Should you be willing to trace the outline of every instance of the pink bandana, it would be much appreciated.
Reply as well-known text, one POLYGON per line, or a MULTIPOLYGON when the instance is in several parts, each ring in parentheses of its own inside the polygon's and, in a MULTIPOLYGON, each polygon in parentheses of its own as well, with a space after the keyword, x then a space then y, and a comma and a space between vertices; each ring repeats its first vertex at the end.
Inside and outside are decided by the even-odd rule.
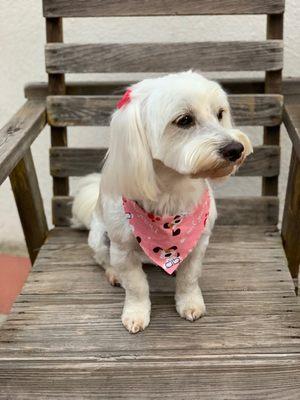
POLYGON ((176 270, 180 264, 192 251, 204 230, 209 213, 210 199, 208 190, 206 190, 200 202, 191 214, 185 214, 161 217, 148 213, 139 206, 135 201, 127 199, 123 197, 123 207, 134 234, 140 246, 148 257, 156 264, 165 270, 168 274, 172 274, 176 270))

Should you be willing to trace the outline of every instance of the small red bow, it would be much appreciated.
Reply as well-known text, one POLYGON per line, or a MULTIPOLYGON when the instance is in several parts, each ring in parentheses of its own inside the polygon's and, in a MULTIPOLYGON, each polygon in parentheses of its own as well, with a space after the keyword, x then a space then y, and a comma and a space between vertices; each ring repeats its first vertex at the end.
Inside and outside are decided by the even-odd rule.
POLYGON ((131 94, 132 90, 130 89, 128 89, 124 94, 117 104, 117 108, 119 109, 127 104, 131 101, 131 94))

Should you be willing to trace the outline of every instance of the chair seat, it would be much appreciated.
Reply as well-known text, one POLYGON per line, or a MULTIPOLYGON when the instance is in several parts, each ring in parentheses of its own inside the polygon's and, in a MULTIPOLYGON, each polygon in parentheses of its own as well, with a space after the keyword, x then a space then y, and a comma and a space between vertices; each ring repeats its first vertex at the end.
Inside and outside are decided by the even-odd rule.
POLYGON ((56 228, 51 231, 7 322, 0 331, 0 399, 157 399, 296 399, 300 397, 300 305, 293 288, 293 283, 288 271, 279 233, 272 227, 217 226, 207 253, 201 283, 208 314, 193 324, 177 316, 174 305, 174 278, 168 276, 157 267, 145 265, 151 287, 152 313, 151 323, 145 331, 136 335, 129 334, 123 327, 120 320, 124 297, 124 289, 109 286, 101 267, 96 264, 87 245, 87 233, 66 228, 56 228))

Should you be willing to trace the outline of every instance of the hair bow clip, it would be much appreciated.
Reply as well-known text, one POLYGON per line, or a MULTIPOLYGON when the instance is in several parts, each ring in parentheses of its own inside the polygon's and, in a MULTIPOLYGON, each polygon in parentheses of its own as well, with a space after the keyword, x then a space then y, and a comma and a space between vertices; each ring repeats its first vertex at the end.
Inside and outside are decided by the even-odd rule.
POLYGON ((117 104, 117 108, 119 109, 126 105, 127 104, 131 101, 131 94, 132 90, 130 89, 128 89, 124 94, 117 104))

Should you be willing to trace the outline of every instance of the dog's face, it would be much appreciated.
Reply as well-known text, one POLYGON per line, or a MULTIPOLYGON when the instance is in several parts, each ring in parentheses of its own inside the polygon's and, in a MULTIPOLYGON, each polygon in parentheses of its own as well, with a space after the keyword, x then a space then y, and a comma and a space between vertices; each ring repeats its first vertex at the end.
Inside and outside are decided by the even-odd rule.
POLYGON ((235 170, 252 150, 249 140, 242 132, 232 128, 230 110, 226 94, 217 83, 205 79, 197 76, 193 86, 184 86, 184 79, 178 86, 171 89, 174 93, 173 104, 167 106, 170 108, 169 116, 161 110, 161 119, 164 119, 165 127, 161 132, 156 146, 152 150, 154 158, 158 159, 166 165, 182 174, 187 174, 193 177, 216 178, 227 176, 235 170))
POLYGON ((130 97, 124 105, 113 115, 111 127, 111 144, 106 169, 113 168, 115 176, 113 180, 118 187, 124 183, 122 193, 130 197, 154 199, 157 194, 157 187, 153 161, 158 160, 163 164, 181 174, 195 178, 200 177, 213 179, 230 175, 245 159, 252 151, 252 146, 247 136, 240 131, 232 128, 230 109, 226 94, 217 82, 208 80, 199 74, 190 71, 182 73, 169 75, 161 78, 145 80, 133 86, 130 97), (132 185, 127 185, 129 178, 132 185))

